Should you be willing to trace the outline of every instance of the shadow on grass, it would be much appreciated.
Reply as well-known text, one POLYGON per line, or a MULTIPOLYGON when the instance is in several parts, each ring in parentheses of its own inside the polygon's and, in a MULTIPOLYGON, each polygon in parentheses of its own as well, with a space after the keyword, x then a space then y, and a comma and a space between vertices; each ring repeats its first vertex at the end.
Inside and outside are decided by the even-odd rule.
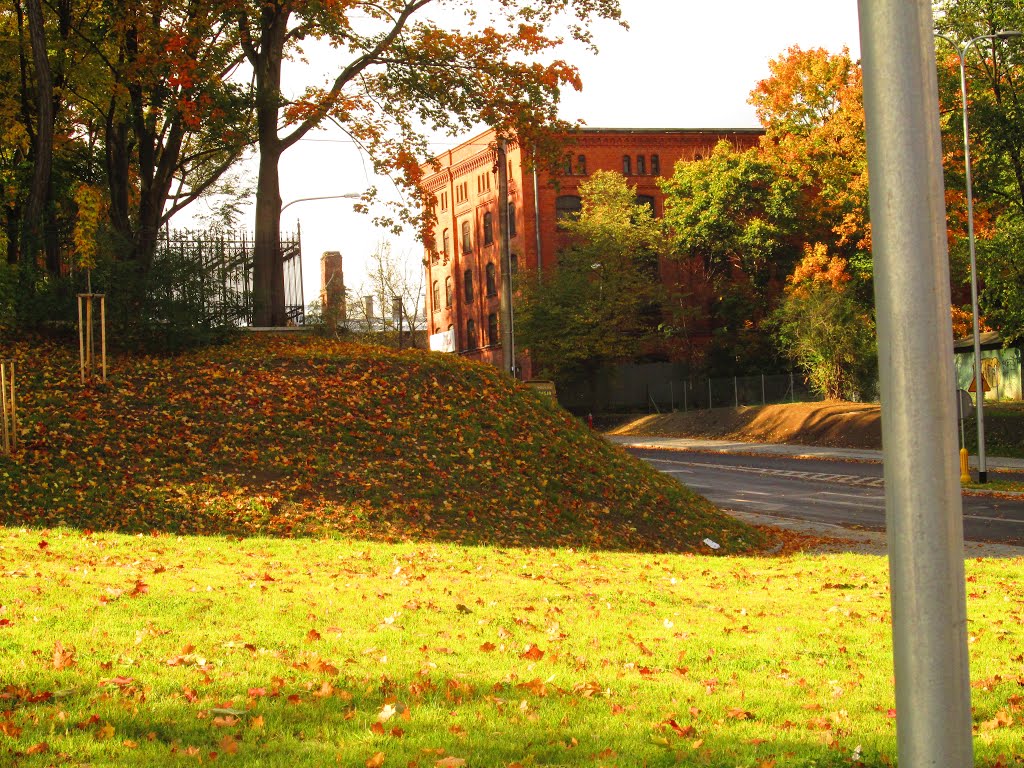
POLYGON ((265 681, 252 674, 232 675, 236 688, 222 679, 230 675, 143 667, 113 684, 101 680, 102 687, 78 684, 67 672, 60 677, 64 689, 53 695, 56 680, 30 674, 6 689, 9 731, 18 734, 1 745, 12 765, 33 764, 27 748, 40 743, 73 762, 157 766, 229 756, 232 765, 291 768, 330 765, 363 766, 377 753, 384 753, 387 765, 433 766, 445 757, 465 759, 467 765, 637 766, 767 764, 776 759, 800 765, 848 766, 856 754, 868 765, 881 765, 895 750, 893 727, 880 716, 868 727, 807 728, 807 715, 795 701, 764 715, 746 711, 770 706, 761 698, 753 703, 736 694, 697 699, 692 714, 672 704, 684 692, 663 673, 660 681, 616 679, 606 673, 560 685, 509 672, 499 683, 476 674, 429 672, 394 677, 379 673, 356 677, 323 662, 328 672, 303 670, 265 681), (731 707, 745 717, 719 718, 731 707))

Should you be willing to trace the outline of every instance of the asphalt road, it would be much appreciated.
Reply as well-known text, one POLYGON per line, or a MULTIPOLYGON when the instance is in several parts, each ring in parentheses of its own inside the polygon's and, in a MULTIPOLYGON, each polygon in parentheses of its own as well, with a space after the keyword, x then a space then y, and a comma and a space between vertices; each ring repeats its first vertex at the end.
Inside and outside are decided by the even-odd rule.
MULTIPOLYGON (((629 448, 630 452, 700 493, 721 508, 752 512, 772 516, 822 522, 854 528, 881 530, 885 529, 884 492, 881 465, 875 463, 832 461, 681 451, 629 448)), ((1024 545, 1024 497, 964 494, 963 499, 965 540, 1024 545)))

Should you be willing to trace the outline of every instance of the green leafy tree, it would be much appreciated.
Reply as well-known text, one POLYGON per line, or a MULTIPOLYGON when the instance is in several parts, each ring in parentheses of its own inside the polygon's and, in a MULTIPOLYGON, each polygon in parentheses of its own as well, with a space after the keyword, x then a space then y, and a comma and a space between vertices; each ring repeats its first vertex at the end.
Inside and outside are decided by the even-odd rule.
MULTIPOLYGON (((1007 341, 1024 336, 1024 314, 1020 310, 1022 297, 1019 254, 1024 246, 1024 112, 1019 108, 1024 95, 1019 38, 1006 41, 981 40, 969 46, 964 62, 968 82, 971 152, 978 265, 981 290, 979 303, 982 315, 1007 341)), ((955 303, 969 309, 968 288, 971 278, 968 265, 967 212, 962 123, 963 111, 959 60, 949 41, 936 37, 936 46, 943 138, 949 237, 955 303)), ((971 38, 1024 27, 1024 7, 1014 0, 946 0, 935 4, 937 30, 961 46, 971 38)))
POLYGON ((517 285, 516 333, 546 374, 559 381, 591 379, 602 367, 639 356, 657 332, 663 298, 657 272, 661 234, 648 205, 637 205, 635 187, 630 187, 619 173, 599 171, 579 187, 583 206, 577 218, 564 220, 562 224, 572 238, 572 244, 559 255, 558 266, 540 275, 534 270, 520 272, 517 285))
POLYGON ((757 367, 769 364, 773 356, 769 335, 762 325, 781 291, 782 283, 799 253, 794 227, 797 186, 777 173, 776 169, 756 148, 739 153, 727 142, 720 142, 711 155, 702 160, 678 163, 672 176, 661 183, 666 196, 664 221, 673 257, 684 271, 696 277, 695 301, 700 304, 714 335, 705 363, 711 371, 734 372, 737 364, 757 367))
POLYGON ((787 281, 784 300, 776 312, 777 336, 781 348, 804 372, 812 388, 828 399, 864 400, 873 397, 877 388, 877 349, 875 341, 875 325, 871 311, 857 300, 854 280, 843 257, 829 255, 824 243, 806 247, 804 257, 787 281))
POLYGON ((1024 244, 1024 219, 1010 214, 1000 218, 992 237, 978 242, 977 258, 980 276, 983 284, 979 302, 984 311, 982 331, 987 323, 998 330, 1006 343, 1024 338, 1024 260, 1021 255, 1024 244))

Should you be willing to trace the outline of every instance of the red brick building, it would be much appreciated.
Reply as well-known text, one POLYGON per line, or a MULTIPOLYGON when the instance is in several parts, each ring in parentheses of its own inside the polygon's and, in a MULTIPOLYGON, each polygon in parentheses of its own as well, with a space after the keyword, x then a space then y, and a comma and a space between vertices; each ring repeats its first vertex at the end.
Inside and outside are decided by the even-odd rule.
MULTIPOLYGON (((438 171, 426 165, 425 189, 434 196, 436 220, 434 233, 435 251, 427 253, 427 321, 432 349, 456 352, 501 366, 501 335, 499 331, 500 270, 498 232, 498 188, 493 132, 489 131, 472 138, 437 157, 438 171)), ((557 179, 537 174, 525 167, 519 146, 512 144, 508 147, 509 177, 510 246, 513 267, 546 268, 555 265, 558 251, 566 244, 564 234, 557 227, 558 218, 580 210, 579 184, 597 170, 619 171, 636 187, 638 202, 649 202, 657 216, 663 215, 663 195, 657 183, 658 178, 671 175, 676 162, 696 160, 709 155, 718 141, 727 140, 741 150, 757 145, 762 129, 619 129, 585 128, 568 140, 563 165, 557 179)), ((662 280, 686 279, 675 270, 662 269, 662 280)))

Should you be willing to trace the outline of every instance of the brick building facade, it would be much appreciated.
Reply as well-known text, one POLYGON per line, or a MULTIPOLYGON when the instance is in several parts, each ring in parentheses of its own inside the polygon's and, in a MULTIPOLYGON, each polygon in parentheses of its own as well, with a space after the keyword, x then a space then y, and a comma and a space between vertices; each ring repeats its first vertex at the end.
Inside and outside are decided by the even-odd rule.
MULTIPOLYGON (((425 166, 424 187, 434 198, 436 221, 434 232, 435 250, 426 253, 428 330, 432 349, 451 351, 500 366, 502 357, 499 327, 500 268, 498 226, 498 185, 493 132, 489 131, 472 138, 435 158, 439 167, 425 166)), ((558 218, 580 210, 579 185, 597 170, 619 171, 636 187, 638 202, 648 202, 658 217, 663 213, 664 197, 656 181, 672 174, 676 162, 697 160, 709 155, 718 142, 725 139, 741 150, 757 145, 762 129, 619 129, 585 128, 568 140, 563 165, 557 179, 535 173, 525 165, 519 146, 508 146, 509 226, 512 267, 547 268, 556 265, 558 251, 566 245, 565 235, 557 226, 558 218)), ((662 280, 687 280, 671 265, 662 265, 662 280)), ((525 376, 530 376, 529 361, 516 354, 525 376)))

